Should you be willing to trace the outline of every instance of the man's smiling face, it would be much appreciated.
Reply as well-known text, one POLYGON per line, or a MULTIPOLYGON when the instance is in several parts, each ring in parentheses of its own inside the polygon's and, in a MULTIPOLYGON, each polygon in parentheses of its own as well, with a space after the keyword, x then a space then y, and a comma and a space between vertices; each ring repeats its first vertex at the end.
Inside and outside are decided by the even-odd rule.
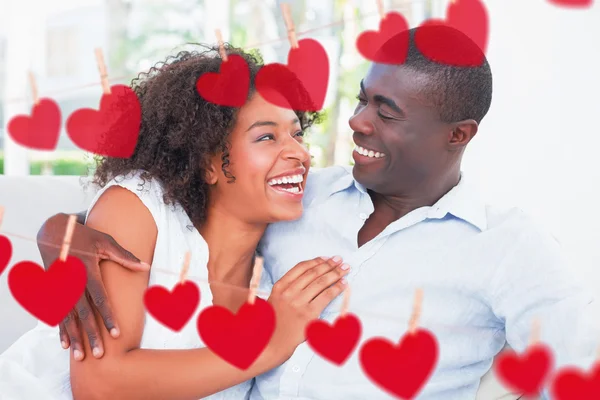
POLYGON ((357 106, 353 115, 348 122, 354 132, 353 139, 357 147, 353 153, 355 164, 353 172, 355 178, 365 187, 381 194, 397 194, 409 191, 432 176, 439 174, 449 164, 448 143, 452 135, 452 127, 447 123, 442 122, 438 110, 427 97, 429 77, 406 67, 380 64, 372 64, 361 83, 357 106))

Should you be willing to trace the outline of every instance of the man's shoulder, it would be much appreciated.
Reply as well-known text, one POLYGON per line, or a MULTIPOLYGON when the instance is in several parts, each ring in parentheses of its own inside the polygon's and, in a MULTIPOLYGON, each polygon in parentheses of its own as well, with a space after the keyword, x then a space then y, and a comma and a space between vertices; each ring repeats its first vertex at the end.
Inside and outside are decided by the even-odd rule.
POLYGON ((331 190, 332 186, 341 179, 352 175, 352 166, 329 166, 331 167, 319 168, 311 168, 308 175, 305 190, 304 199, 304 203, 308 205, 317 197, 325 194, 331 190))
POLYGON ((486 205, 487 225, 488 230, 499 234, 503 237, 508 238, 517 246, 527 244, 534 246, 549 246, 553 247, 559 245, 559 241, 554 235, 549 227, 539 219, 533 215, 518 207, 506 207, 486 205))

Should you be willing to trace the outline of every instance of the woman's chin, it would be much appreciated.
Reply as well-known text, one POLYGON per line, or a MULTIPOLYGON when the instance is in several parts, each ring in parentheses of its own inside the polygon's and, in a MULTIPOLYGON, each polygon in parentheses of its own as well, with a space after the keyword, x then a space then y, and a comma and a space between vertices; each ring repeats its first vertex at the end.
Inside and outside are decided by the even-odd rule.
POLYGON ((288 221, 292 221, 300 219, 303 213, 303 207, 301 203, 293 206, 289 205, 276 207, 273 207, 271 215, 272 219, 271 223, 278 222, 288 221))

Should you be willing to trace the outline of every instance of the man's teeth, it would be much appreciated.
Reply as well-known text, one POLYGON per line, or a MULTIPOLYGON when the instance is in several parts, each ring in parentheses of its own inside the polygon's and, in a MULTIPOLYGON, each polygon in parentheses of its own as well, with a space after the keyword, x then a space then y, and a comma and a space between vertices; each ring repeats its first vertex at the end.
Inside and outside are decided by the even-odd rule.
MULTIPOLYGON (((273 185, 281 184, 296 183, 301 183, 303 180, 303 175, 301 174, 297 174, 299 175, 296 175, 274 179, 268 181, 268 184, 272 186, 273 185)), ((286 190, 288 189, 283 189, 286 190)), ((292 190, 287 190, 290 191, 292 190)))
POLYGON ((385 156, 385 154, 383 153, 377 152, 363 148, 362 147, 357 145, 355 148, 355 151, 364 156, 370 157, 373 158, 380 158, 385 156))

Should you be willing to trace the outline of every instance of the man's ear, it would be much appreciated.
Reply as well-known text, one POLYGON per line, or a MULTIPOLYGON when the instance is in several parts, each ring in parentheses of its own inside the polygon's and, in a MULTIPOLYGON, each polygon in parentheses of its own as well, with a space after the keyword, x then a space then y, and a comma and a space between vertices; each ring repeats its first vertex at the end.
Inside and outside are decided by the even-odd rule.
POLYGON ((211 157, 205 172, 205 180, 209 185, 213 185, 217 183, 219 176, 220 166, 221 162, 220 155, 211 157))
POLYGON ((450 135, 450 139, 449 143, 452 147, 457 146, 463 147, 467 145, 478 132, 478 123, 474 120, 465 120, 454 124, 454 128, 450 135))

